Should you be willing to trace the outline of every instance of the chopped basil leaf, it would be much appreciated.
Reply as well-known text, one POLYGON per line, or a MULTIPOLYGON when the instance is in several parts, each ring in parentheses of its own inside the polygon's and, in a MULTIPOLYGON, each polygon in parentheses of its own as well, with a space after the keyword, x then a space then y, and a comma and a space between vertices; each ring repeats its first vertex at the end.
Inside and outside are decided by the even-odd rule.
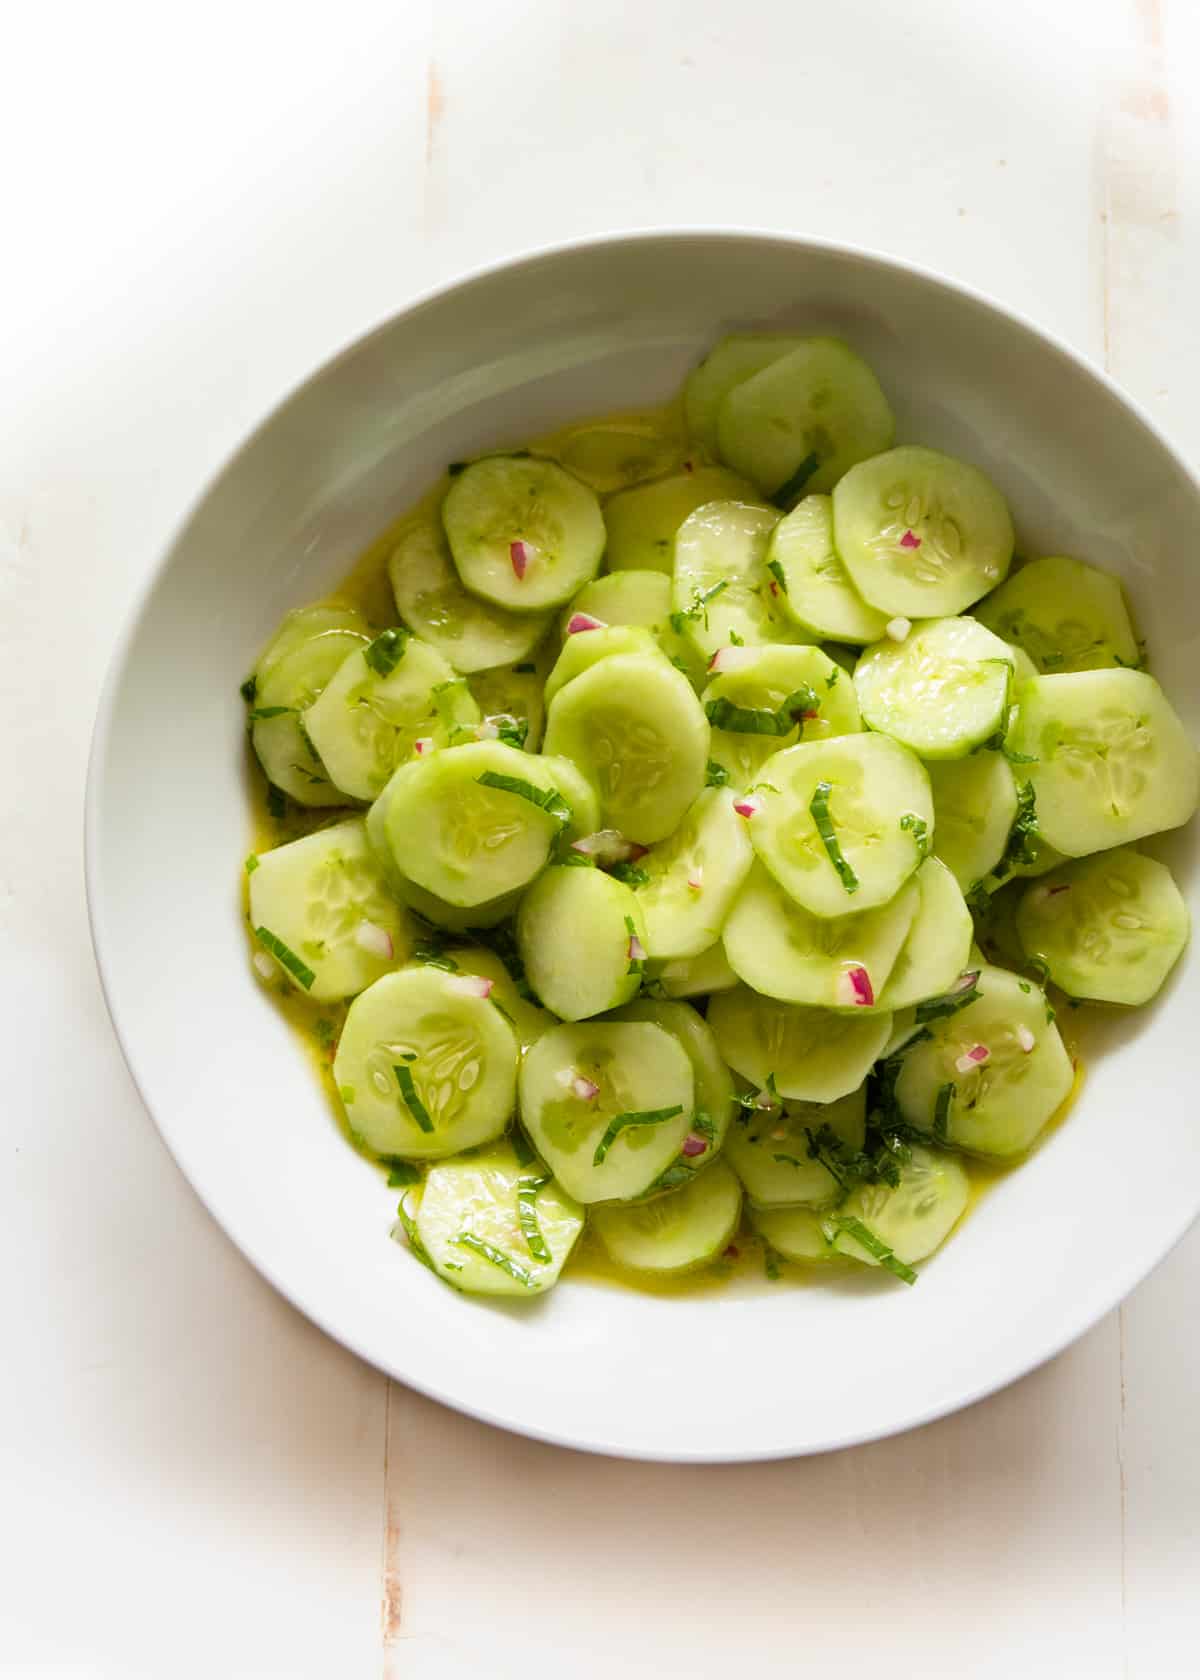
POLYGON ((298 708, 289 706, 268 706, 270 707, 254 708, 248 713, 247 720, 251 723, 298 712, 298 708))
POLYGON ((391 628, 380 633, 364 651, 363 656, 369 666, 381 677, 385 678, 392 673, 403 657, 409 637, 407 632, 401 629, 391 628))
POLYGON ((1017 787, 1018 804, 1016 816, 1009 834, 1004 853, 993 873, 1000 879, 1018 865, 1027 866, 1035 861, 1034 843, 1038 833, 1035 790, 1031 782, 1027 781, 1017 787))
POLYGON ((515 1126, 511 1134, 510 1141, 519 1165, 523 1168, 530 1165, 536 1160, 536 1154, 520 1126, 515 1126))
POLYGON ((716 1126, 711 1116, 705 1110, 696 1110, 693 1116, 691 1131, 704 1140, 711 1146, 716 1142, 716 1126))
POLYGON ((819 701, 814 691, 807 684, 803 684, 789 695, 777 710, 743 707, 723 697, 705 703, 705 713, 711 726, 733 732, 777 736, 785 736, 819 710, 819 701))
POLYGON ((532 1274, 501 1249, 469 1232, 465 1232, 453 1239, 456 1245, 467 1249, 484 1259, 527 1288, 536 1289, 538 1285, 532 1274))
POLYGON ((729 781, 729 772, 727 768, 718 762, 710 759, 707 763, 706 770, 706 787, 717 787, 727 785, 729 781))
POLYGON ((545 1240, 538 1223, 536 1208, 536 1196, 539 1189, 552 1180, 548 1173, 538 1177, 523 1178, 519 1181, 517 1195, 519 1224, 527 1245, 534 1259, 548 1264, 553 1262, 553 1256, 545 1240))
POLYGON ((524 799, 545 812, 562 824, 568 823, 571 819, 571 809, 557 789, 552 788, 544 790, 521 778, 513 777, 490 771, 486 771, 475 779, 478 784, 506 791, 524 799))
POLYGON ((947 1141, 950 1110, 957 1089, 952 1081, 939 1086, 936 1099, 933 1126, 933 1137, 943 1144, 947 1141))
POLYGON ((525 718, 519 718, 509 714, 500 714, 488 720, 497 724, 499 741, 517 750, 523 750, 529 733, 529 721, 525 718))
POLYGON ((268 783, 266 802, 269 815, 276 820, 283 820, 287 814, 287 802, 286 795, 274 783, 268 783))
POLYGON ((316 977, 314 971, 276 935, 264 926, 260 926, 254 929, 255 936, 263 946, 298 982, 306 990, 310 989, 316 977))
POLYGON ((983 880, 981 879, 972 884, 965 896, 965 900, 968 906, 973 913, 980 916, 985 916, 989 914, 991 906, 991 899, 983 880))
POLYGON ((512 669, 515 674, 530 674, 536 672, 536 665, 532 662, 527 661, 515 665, 512 669))
POLYGON ((603 1163, 613 1143, 621 1132, 632 1127, 660 1124, 674 1118, 683 1112, 681 1104, 656 1110, 622 1112, 614 1116, 597 1146, 593 1158, 593 1164, 597 1166, 603 1163))
POLYGON ((352 1085, 347 1084, 343 1084, 338 1086, 338 1094, 343 1103, 348 1106, 354 1103, 356 1094, 355 1089, 352 1085))
POLYGON ((923 1001, 916 1006, 915 1020, 921 1024, 950 1016, 977 999, 980 995, 978 984, 981 970, 974 970, 962 975, 961 980, 970 979, 969 986, 923 1001))
POLYGON ((859 881, 851 866, 843 855, 829 809, 829 799, 833 790, 831 782, 821 781, 817 785, 810 803, 809 810, 828 857, 838 875, 847 894, 852 894, 859 889, 859 881))
POLYGON ((826 687, 832 689, 837 683, 840 677, 840 668, 835 665, 829 676, 826 679, 826 687))
POLYGON ((846 1233, 878 1261, 881 1266, 909 1285, 916 1283, 918 1275, 914 1269, 898 1259, 893 1250, 860 1220, 852 1216, 834 1215, 832 1221, 836 1228, 846 1233))
POLYGON ((729 645, 741 647, 745 645, 744 638, 731 628, 729 631, 729 645))
POLYGON ((707 607, 713 600, 729 587, 730 579, 722 579, 708 589, 702 592, 694 590, 692 602, 688 608, 670 614, 670 621, 677 634, 685 634, 688 621, 702 620, 705 630, 709 627, 707 607))
POLYGON ((1026 994, 1030 994, 1032 989, 1031 985, 1028 981, 1022 980, 1018 980, 1019 989, 1026 994))
POLYGON ((244 869, 247 875, 253 873, 259 866, 260 860, 256 854, 252 853, 245 859, 244 869))
POLYGON ((411 954, 411 960, 449 972, 457 972, 459 964, 447 954, 441 945, 433 941, 419 940, 414 944, 411 954))
POLYGON ((436 1275, 436 1270, 428 1253, 417 1232, 416 1221, 408 1212, 405 1203, 406 1198, 402 1196, 397 1209, 399 1220, 404 1231, 411 1251, 418 1260, 436 1275))
MULTIPOLYGON (((426 1133, 432 1133, 434 1129, 433 1121, 418 1095, 410 1068, 404 1062, 394 1065, 393 1069, 402 1098, 420 1129, 426 1133)), ((405 1061, 416 1059, 410 1055, 405 1061)))
POLYGON ((607 873, 635 889, 648 883, 650 879, 648 872, 636 864, 625 862, 617 862, 610 866, 607 873))
POLYGON ((776 559, 772 559, 767 562, 767 570, 772 576, 782 593, 787 594, 787 585, 785 575, 781 563, 776 559))
POLYGON ((764 1272, 769 1281, 778 1281, 781 1276, 777 1252, 769 1244, 764 1241, 763 1246, 764 1272))
POLYGON ((927 854, 929 847, 929 833, 926 821, 914 813, 908 812, 900 820, 900 826, 903 831, 912 833, 915 842, 922 857, 927 854))
POLYGON ((421 1181, 421 1174, 419 1169, 411 1163, 403 1160, 390 1160, 386 1163, 389 1169, 387 1183, 389 1187, 409 1187, 421 1181))
POLYGON ((820 463, 816 452, 811 452, 803 458, 794 471, 773 493, 769 500, 787 508, 800 495, 808 481, 817 470, 820 463))
POLYGON ((256 677, 252 675, 241 684, 239 690, 241 697, 246 704, 252 704, 257 695, 257 684, 256 677))

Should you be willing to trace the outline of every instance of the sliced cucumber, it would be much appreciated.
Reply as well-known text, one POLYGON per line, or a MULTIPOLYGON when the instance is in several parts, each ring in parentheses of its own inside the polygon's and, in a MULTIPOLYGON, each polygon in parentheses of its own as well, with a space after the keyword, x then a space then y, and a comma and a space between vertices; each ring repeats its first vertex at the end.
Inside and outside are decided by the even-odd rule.
POLYGON ((718 939, 731 904, 754 859, 744 819, 736 815, 728 790, 713 788, 702 791, 673 834, 650 848, 638 865, 650 878, 637 888, 637 898, 645 919, 647 956, 653 960, 699 956, 718 939))
POLYGON ((415 1235, 436 1272, 456 1288, 474 1293, 522 1297, 545 1292, 555 1283, 584 1226, 584 1210, 560 1189, 539 1165, 522 1163, 508 1140, 482 1151, 433 1166, 425 1177, 415 1217, 415 1235))
POLYGON ((659 659, 663 658, 660 648, 650 631, 639 626, 611 625, 570 634, 545 682, 544 697, 547 707, 563 687, 603 659, 618 653, 639 653, 659 659))
POLYGON ((356 997, 349 1008, 332 1069, 350 1129, 359 1141, 377 1155, 424 1159, 441 1158, 492 1140, 503 1131, 514 1108, 518 1047, 512 1028, 490 1001, 463 989, 458 976, 431 967, 414 966, 384 976, 356 997))
POLYGON ((1072 672, 1112 666, 1133 666, 1139 662, 1139 650, 1118 579, 1083 562, 1066 557, 1056 556, 1035 560, 1018 571, 976 608, 975 616, 1005 640, 1021 648, 1040 672, 1072 672))
POLYGON ((725 501, 710 503, 691 514, 676 534, 673 597, 677 627, 706 658, 737 639, 746 644, 798 642, 804 639, 779 600, 778 584, 766 566, 768 540, 779 516, 777 510, 752 503, 725 501))
POLYGON ((503 727, 506 720, 513 720, 519 733, 523 725, 525 731, 524 750, 530 753, 537 752, 542 740, 545 716, 545 702, 543 694, 544 675, 532 661, 519 661, 515 666, 502 666, 472 673, 468 679, 469 689, 485 722, 503 727))
POLYGON ((1019 771, 1035 788, 1038 831, 1051 846, 1071 857, 1117 846, 1186 822, 1196 810, 1198 793, 1197 755, 1184 727, 1154 678, 1140 671, 1118 669, 1039 677, 1018 689, 1016 719, 1009 736, 1010 749, 1031 759, 1019 771))
POLYGON ((439 517, 433 513, 414 521, 401 532, 388 562, 388 571, 399 617, 460 672, 471 673, 526 660, 548 629, 551 615, 509 612, 466 591, 454 566, 439 517))
POLYGON ((728 1159, 743 1184, 752 1207, 820 1205, 835 1199, 839 1188, 838 1182, 817 1154, 809 1155, 810 1145, 822 1126, 827 1126, 851 1149, 860 1150, 864 1143, 866 1108, 865 1090, 860 1088, 840 1099, 826 1104, 791 1102, 782 1110, 742 1110, 727 1142, 728 1159))
POLYGON ((864 644, 880 640, 886 632, 887 616, 867 604, 851 582, 834 546, 832 504, 828 495, 808 495, 775 528, 768 543, 767 567, 778 567, 786 610, 803 632, 817 639, 832 639, 843 643, 864 644))
POLYGON ((736 334, 721 339, 687 378, 684 388, 684 409, 689 434, 712 453, 716 453, 718 412, 725 397, 732 389, 789 353, 805 341, 797 335, 764 335, 736 334))
POLYGON ((710 756, 728 771, 730 785, 739 791, 751 787, 769 756, 788 745, 862 731, 853 684, 845 679, 839 667, 817 647, 764 645, 755 647, 723 648, 715 657, 715 674, 700 696, 712 729, 710 756))
POLYGON ((902 1265, 910 1266, 928 1257, 944 1242, 966 1210, 970 1192, 969 1180, 961 1164, 950 1155, 916 1146, 901 1170, 900 1182, 895 1188, 884 1183, 859 1186, 826 1222, 838 1251, 867 1265, 880 1266, 880 1255, 862 1242, 849 1221, 859 1222, 879 1244, 884 1245, 902 1265))
POLYGON ((880 734, 860 734, 786 748, 763 764, 757 798, 762 804, 748 821, 756 853, 790 896, 815 916, 840 917, 881 906, 893 899, 921 861, 934 823, 929 779, 921 763, 907 748, 880 734))
POLYGON ((918 910, 921 895, 915 882, 906 883, 891 901, 871 911, 834 918, 816 917, 794 902, 761 864, 756 864, 733 903, 725 924, 723 939, 729 964, 754 991, 785 1001, 817 1007, 861 1009, 880 997, 903 948, 918 910))
POLYGON ((699 466, 653 483, 642 485, 615 495, 604 507, 607 543, 604 563, 612 574, 627 569, 648 569, 672 575, 674 559, 674 539, 680 525, 695 509, 711 501, 754 499, 754 486, 723 468, 699 466))
POLYGON ((594 1228, 612 1261, 630 1269, 661 1274, 688 1271, 711 1262, 725 1250, 737 1230, 741 1208, 741 1187, 735 1174, 723 1162, 716 1162, 712 1168, 681 1187, 642 1203, 597 1208, 592 1216, 594 1228))
POLYGON ((1012 665, 1008 646, 970 617, 932 619, 915 627, 901 644, 888 639, 866 650, 855 669, 854 683, 863 717, 870 728, 887 733, 926 759, 959 759, 1003 729, 1012 665))
POLYGON ((764 1242, 784 1259, 802 1262, 825 1262, 837 1259, 838 1255, 828 1235, 822 1216, 805 1207, 788 1208, 750 1209, 750 1222, 764 1242))
POLYGON ((665 1189, 671 1187, 696 1171, 708 1166, 723 1146, 734 1113, 734 1085, 710 1027, 697 1010, 687 1003, 654 1000, 642 997, 628 1004, 610 1018, 619 1021, 648 1021, 671 1033, 680 1043, 691 1062, 694 1080, 694 1114, 692 1130, 685 1142, 685 1152, 667 1169, 665 1189))
POLYGON ((283 658, 301 645, 328 631, 349 631, 369 640, 367 624, 357 609, 332 600, 293 610, 284 617, 280 626, 257 660, 254 674, 256 690, 265 681, 283 658))
POLYGON ((672 621, 672 580, 661 572, 631 569, 599 577, 584 587, 560 616, 560 631, 565 639, 570 620, 577 614, 592 616, 611 628, 624 627, 645 629, 651 634, 661 650, 695 685, 703 684, 706 662, 689 638, 676 629, 672 621))
POLYGON ((772 1074, 780 1096, 818 1103, 831 1103, 857 1089, 891 1035, 892 1015, 882 1011, 861 1012, 856 1016, 791 1005, 760 996, 744 986, 717 995, 710 1001, 708 1020, 723 1056, 733 1069, 760 1089, 772 1074))
POLYGON ((412 758, 416 741, 427 751, 450 744, 462 729, 479 722, 479 708, 467 690, 456 687, 454 669, 432 648, 403 631, 390 631, 347 657, 304 716, 304 727, 333 783, 346 795, 366 802, 375 798, 397 767, 412 758), (439 705, 438 687, 454 692, 453 708, 439 705))
POLYGON ((919 619, 957 614, 1001 582, 1011 563, 1014 538, 1010 514, 1003 497, 986 476, 975 467, 929 449, 907 445, 854 466, 837 485, 833 498, 835 546, 861 596, 885 614, 919 619))
POLYGON ((294 984, 316 1000, 348 997, 360 992, 408 956, 416 935, 411 921, 389 891, 368 844, 363 820, 351 819, 260 854, 249 877, 250 922, 263 949, 273 956, 294 984))
POLYGON ((644 1022, 593 1022, 557 1027, 543 1035, 525 1054, 520 1075, 521 1116, 539 1152, 568 1193, 584 1203, 630 1199, 644 1194, 679 1154, 692 1125, 694 1084, 691 1062, 677 1039, 659 1026, 644 1022))
POLYGON ((255 705, 250 714, 252 746, 269 780, 301 805, 322 807, 347 803, 346 796, 331 780, 304 728, 302 714, 315 702, 349 654, 367 645, 367 638, 350 629, 326 629, 304 639, 295 640, 258 675, 255 705))
POLYGON ((513 612, 540 612, 566 601, 599 570, 605 539, 603 516, 593 490, 554 462, 524 457, 490 456, 470 464, 452 482, 441 513, 454 564, 466 589, 485 600, 513 612))
POLYGON ((879 998, 879 1007, 896 1011, 944 994, 967 968, 974 932, 971 914, 953 874, 937 857, 928 857, 914 877, 919 901, 911 927, 879 998))
POLYGON ((852 465, 891 447, 895 430, 894 416, 871 368, 843 342, 828 338, 811 338, 728 392, 720 404, 717 429, 719 454, 728 465, 752 479, 763 493, 789 503, 803 491, 830 491, 852 465))
POLYGON ((1016 917, 1017 932, 1027 957, 1045 965, 1051 980, 1071 996, 1127 1005, 1144 1004, 1157 993, 1185 947, 1191 930, 1188 909, 1167 867, 1134 851, 1123 849, 1096 854, 1058 868, 1025 890, 1016 917))
POLYGON ((981 751, 961 759, 928 764, 935 816, 933 851, 947 865, 964 892, 991 871, 1002 857, 1017 810, 1017 794, 1012 770, 1001 752, 981 751))
POLYGON ((1040 988, 1008 971, 985 964, 977 984, 980 996, 968 1005, 928 1024, 929 1036, 905 1052, 894 1091, 905 1121, 951 1145, 978 1154, 1007 1157, 1024 1153, 1069 1094, 1073 1081, 1073 1066, 1040 988), (973 1066, 967 1054, 981 1047, 988 1052, 986 1059, 973 1066))
POLYGON ((646 846, 671 834, 704 786, 710 731, 698 699, 685 677, 665 662, 642 654, 612 655, 574 679, 556 695, 549 708, 544 750, 570 759, 599 791, 603 823, 646 846))
POLYGON ((593 834, 601 827, 601 812, 597 788, 570 758, 543 752, 538 759, 540 772, 545 776, 547 783, 558 791, 569 808, 570 814, 563 831, 565 839, 572 840, 593 834))
POLYGON ((658 989, 669 998, 692 998, 730 989, 739 983, 739 978, 730 966, 722 944, 717 943, 695 957, 647 965, 647 983, 658 989))
POLYGON ((454 963, 460 975, 481 977, 493 982, 490 1000, 508 1019, 517 1037, 521 1050, 525 1051, 545 1032, 559 1023, 551 1012, 539 1006, 520 990, 501 958, 493 951, 481 946, 455 947, 446 954, 446 960, 454 963))
POLYGON ((407 879, 449 903, 463 908, 486 903, 526 885, 543 867, 570 814, 543 760, 493 740, 449 748, 401 767, 383 792, 383 835, 396 868, 407 879))
POLYGON ((636 894, 625 884, 593 867, 554 866, 545 871, 522 899, 517 919, 517 939, 529 981, 541 1001, 563 1020, 576 1021, 613 1009, 630 1000, 640 987, 644 966, 646 927, 636 894))
POLYGON ((667 412, 588 422, 565 429, 535 451, 537 455, 551 457, 600 495, 618 492, 631 486, 679 470, 687 451, 686 442, 673 412, 667 412))

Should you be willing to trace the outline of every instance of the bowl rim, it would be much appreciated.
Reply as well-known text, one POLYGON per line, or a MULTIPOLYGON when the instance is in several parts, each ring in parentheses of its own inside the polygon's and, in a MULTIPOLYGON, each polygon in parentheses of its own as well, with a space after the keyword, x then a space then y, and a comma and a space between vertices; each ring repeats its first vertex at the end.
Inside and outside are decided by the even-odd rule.
POLYGON ((719 1464, 768 1462, 838 1451, 920 1428, 996 1394, 1055 1358, 1114 1310, 1161 1265, 1200 1217, 1200 1208, 1161 1237, 1154 1260, 1127 1265, 1113 1299, 1088 1307, 1029 1356, 1010 1359, 1004 1369, 964 1392, 878 1426, 848 1431, 799 1447, 656 1451, 596 1442, 492 1412, 484 1401, 468 1401, 414 1375, 399 1373, 300 1297, 244 1233, 235 1234, 184 1166, 167 1126, 151 1106, 140 1072, 134 1033, 127 1030, 106 953, 108 940, 100 866, 100 836, 103 823, 103 770, 118 697, 130 655, 155 591, 166 575, 183 536, 216 487, 293 401, 346 360, 359 354, 399 322, 497 275, 563 257, 621 246, 700 242, 770 244, 803 256, 811 252, 859 266, 905 275, 1021 327, 1051 353, 1090 377, 1143 427, 1200 500, 1200 475, 1161 426, 1103 367, 1050 329, 978 287, 917 262, 864 245, 754 225, 691 223, 587 233, 526 248, 477 264, 427 288, 344 343, 288 389, 212 470, 172 525, 124 608, 122 625, 108 661, 96 709, 86 769, 83 821, 85 893, 89 931, 102 992, 117 1044, 144 1109, 177 1169, 213 1222, 265 1281, 330 1339, 388 1378, 478 1421, 543 1443, 600 1456, 660 1463, 719 1464))

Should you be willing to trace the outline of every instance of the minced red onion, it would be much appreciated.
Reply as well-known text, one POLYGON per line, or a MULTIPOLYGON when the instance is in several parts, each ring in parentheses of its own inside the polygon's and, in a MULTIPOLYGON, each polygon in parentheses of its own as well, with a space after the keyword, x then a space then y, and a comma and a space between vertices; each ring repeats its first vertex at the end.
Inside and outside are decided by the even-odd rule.
POLYGON ((414 753, 418 756, 423 756, 429 753, 433 750, 434 744, 433 739, 429 737, 419 737, 414 740, 413 745, 414 753))
POLYGON ((1031 1053, 1035 1047, 1036 1041, 1034 1034, 1027 1026, 1022 1023, 1016 1027, 1016 1037, 1021 1050, 1026 1054, 1031 1053))
POLYGON ((581 1075, 575 1075, 571 1081, 571 1089, 578 1098, 583 1101, 593 1101, 599 1092, 599 1085, 581 1075))
POLYGON ((258 951, 253 958, 253 965, 259 976, 265 980, 269 980, 273 978, 276 972, 276 966, 270 956, 264 951, 258 951))
POLYGON ((495 983, 493 979, 482 976, 469 974, 453 976, 447 981, 451 989, 463 995, 474 996, 483 999, 489 998, 495 983))
POLYGON ((489 718, 485 718, 475 728, 476 738, 482 740, 499 738, 499 726, 489 718))
POLYGON ((596 832, 571 843, 571 848, 584 856, 593 857, 602 868, 620 862, 632 862, 645 855, 647 848, 626 838, 617 829, 604 829, 596 832))
POLYGON ((843 1004, 858 1007, 870 1007, 874 1005, 875 997, 872 983, 868 972, 861 964, 842 971, 838 978, 838 987, 839 999, 843 1004))
POLYGON ((733 801, 733 808, 738 815, 748 819, 753 817, 762 807, 762 800, 753 795, 746 795, 733 801))
POLYGON ((900 540, 900 547, 907 549, 915 549, 921 547, 922 539, 918 536, 910 529, 907 529, 900 540))
POLYGON ((387 929, 377 924, 363 920, 358 926, 354 934, 355 943, 366 952, 385 959, 391 959, 394 954, 393 939, 387 929))
POLYGON ((645 959, 646 954, 643 946, 637 935, 633 933, 628 940, 628 957, 631 962, 641 961, 645 959))
POLYGON ((682 1153, 684 1157, 693 1158, 705 1153, 708 1147, 707 1142, 703 1139, 694 1134, 689 1133, 682 1146, 682 1153))
POLYGON ((906 640, 912 629, 912 623, 907 617, 897 616, 887 622, 886 627, 886 633, 890 639, 899 643, 906 640))
POLYGON ((1067 883, 1062 883, 1047 887, 1045 897, 1051 897, 1069 891, 1071 886, 1067 883))
POLYGON ((709 661, 707 669, 711 672, 722 674, 741 668, 752 662, 758 656, 755 648, 729 644, 718 648, 709 661))
POLYGON ((703 867, 700 863, 692 867, 687 879, 687 885, 690 890, 698 892, 702 889, 703 881, 703 867))
POLYGON ((529 559, 529 551, 527 546, 523 541, 517 540, 510 543, 509 547, 510 559, 513 571, 518 580, 524 579, 529 559))
POLYGON ((981 1044, 975 1044, 956 1059, 955 1066, 957 1072, 965 1074, 980 1066, 988 1060, 991 1054, 989 1048, 981 1044))
POLYGON ((576 612, 571 615, 566 627, 566 633, 569 635, 596 630, 607 627, 605 622, 589 614, 581 612, 576 612))
POLYGON ((970 989, 979 981, 981 970, 963 972, 949 989, 948 995, 953 996, 970 989))

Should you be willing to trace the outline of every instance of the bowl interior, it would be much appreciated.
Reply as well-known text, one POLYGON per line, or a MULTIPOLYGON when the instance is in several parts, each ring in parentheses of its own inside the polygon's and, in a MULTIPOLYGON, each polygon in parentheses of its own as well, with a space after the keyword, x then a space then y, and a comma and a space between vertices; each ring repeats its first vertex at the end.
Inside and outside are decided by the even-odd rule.
MULTIPOLYGON (((450 460, 578 418, 668 397, 706 346, 731 326, 807 327, 844 334, 872 362, 897 412, 899 437, 952 450, 986 467, 1011 499, 1024 553, 1076 552, 1124 577, 1156 673, 1194 732, 1200 722, 1197 486, 1160 437, 1102 380, 1024 323, 934 278, 847 251, 768 237, 706 234, 634 238, 569 248, 481 275, 402 314, 329 364, 269 419, 194 507, 119 650, 97 730, 89 803, 89 886, 97 949, 116 1026, 145 1100, 182 1168, 225 1230, 280 1289, 332 1334, 389 1373, 459 1408, 521 1431, 595 1450, 673 1459, 744 1459, 817 1450, 902 1429, 985 1393, 1043 1360, 1119 1300, 1169 1248, 1200 1209, 1200 1140, 1186 1091, 1198 965, 1188 958, 1152 1009, 1084 1024, 1087 1084, 1072 1116, 1028 1165, 994 1189, 911 1291, 875 1277, 805 1287, 750 1281, 708 1296, 665 1298, 568 1281, 544 1302, 507 1310, 453 1295, 387 1239, 396 1196, 344 1143, 296 1045, 250 975, 240 920, 239 871, 248 835, 240 682, 283 611, 320 595, 450 460), (1173 1170, 1154 1176, 1153 1197, 1129 1198, 1129 1155, 1149 1149, 1173 1170)), ((1195 898, 1194 839, 1186 832, 1153 844, 1195 898)))

